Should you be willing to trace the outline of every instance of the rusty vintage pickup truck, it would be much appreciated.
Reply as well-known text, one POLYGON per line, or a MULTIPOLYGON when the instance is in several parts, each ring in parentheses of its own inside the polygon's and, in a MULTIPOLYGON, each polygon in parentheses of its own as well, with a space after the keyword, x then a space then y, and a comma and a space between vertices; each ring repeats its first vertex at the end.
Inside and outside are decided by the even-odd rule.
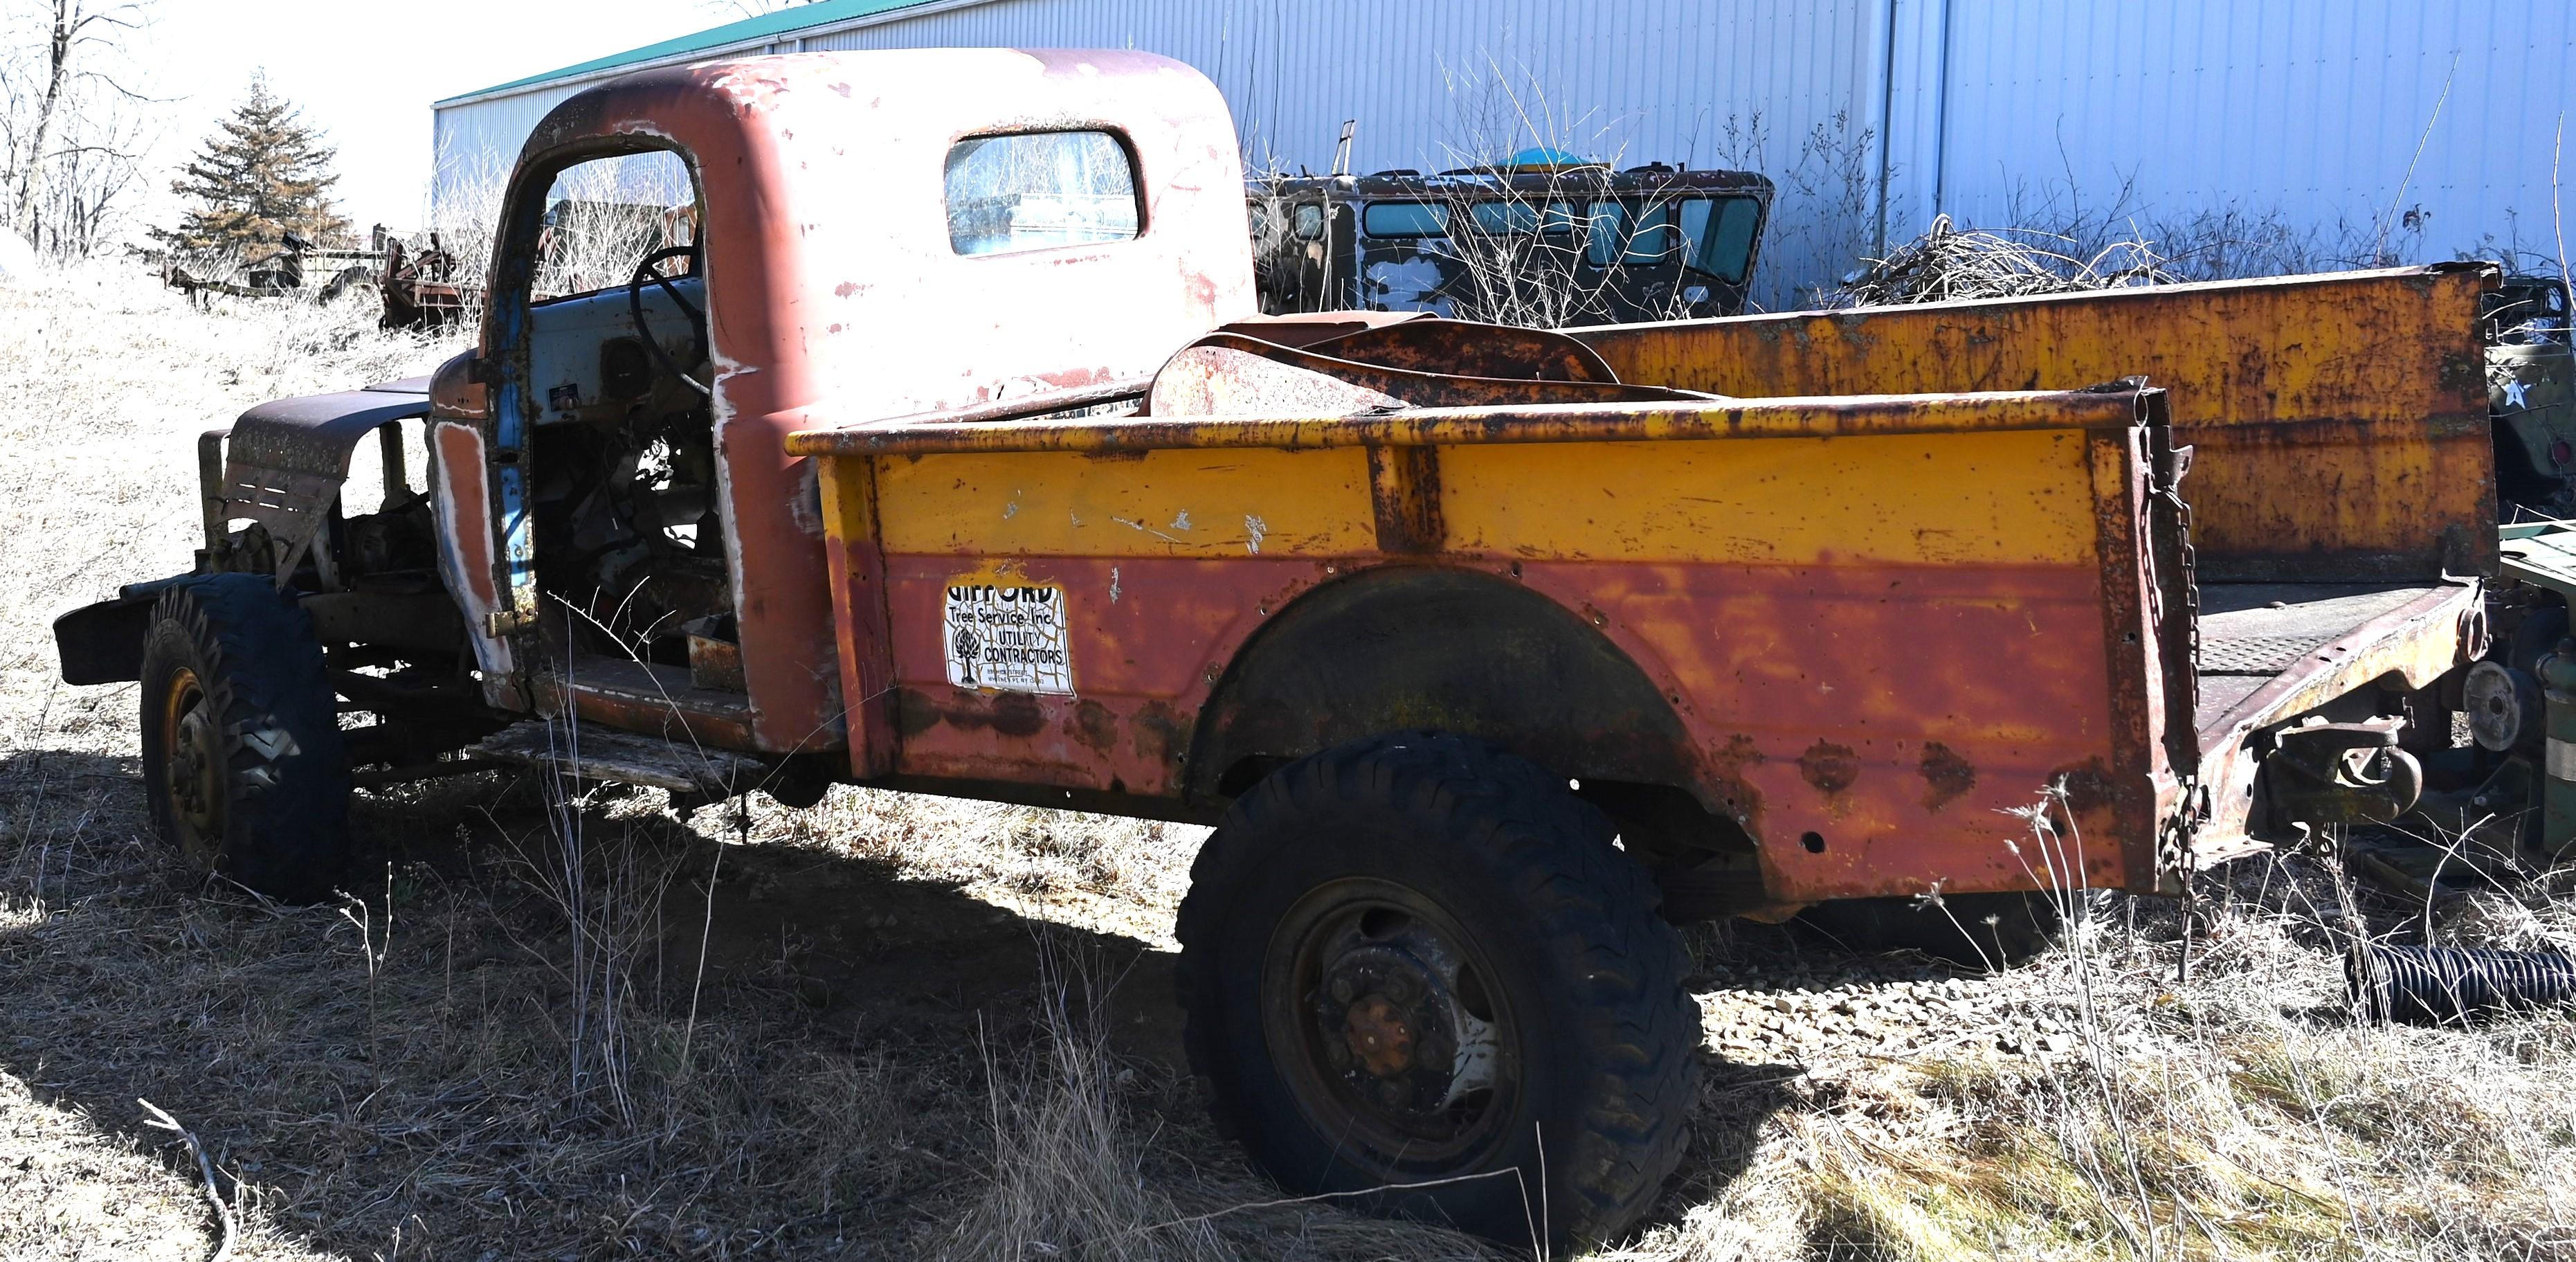
POLYGON ((760 57, 632 74, 566 100, 538 125, 510 177, 479 341, 428 380, 266 404, 202 439, 204 542, 193 570, 65 615, 57 629, 66 680, 140 682, 145 777, 158 829, 212 871, 286 898, 324 895, 340 877, 351 791, 515 760, 695 795, 762 791, 795 806, 844 783, 1212 823, 1178 926, 1188 1049, 1219 1113, 1278 1180, 1510 1237, 1602 1238, 1646 1211, 1681 1150, 1701 1037, 1675 921, 1946 895, 1933 914, 1987 918, 2061 886, 2178 894, 2196 869, 2323 826, 2389 819, 2413 806, 2486 631, 2500 548, 2477 310, 2495 269, 2461 265, 2004 302, 1532 332, 1400 313, 1257 314, 1235 137, 1219 94, 1187 66, 1134 52, 947 50, 760 57), (584 282, 545 238, 548 207, 582 197, 656 206, 665 243, 584 282))

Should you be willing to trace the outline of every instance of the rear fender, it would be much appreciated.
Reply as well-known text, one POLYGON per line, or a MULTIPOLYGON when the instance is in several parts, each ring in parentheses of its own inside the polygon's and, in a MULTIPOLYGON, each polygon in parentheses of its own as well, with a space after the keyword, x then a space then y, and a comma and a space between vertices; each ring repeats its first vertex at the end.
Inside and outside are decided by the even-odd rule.
POLYGON ((1630 824, 1614 785, 1665 786, 1696 802, 1705 817, 1684 829, 1656 828, 1682 846, 1749 847, 1750 840, 1720 803, 1744 797, 1708 776, 1682 719, 1644 671, 1597 629, 1546 596, 1494 573, 1423 565, 1376 567, 1322 586, 1288 605, 1239 651, 1198 718, 1188 768, 1190 795, 1201 800, 1237 796, 1271 768, 1342 743, 1389 731, 1429 729, 1487 738, 1543 766, 1584 781, 1585 793, 1630 824))

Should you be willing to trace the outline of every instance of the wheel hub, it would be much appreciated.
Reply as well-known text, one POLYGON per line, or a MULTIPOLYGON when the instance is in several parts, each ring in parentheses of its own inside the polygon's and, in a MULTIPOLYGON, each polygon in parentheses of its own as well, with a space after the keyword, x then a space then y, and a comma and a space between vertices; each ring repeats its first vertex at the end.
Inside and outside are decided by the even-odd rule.
POLYGON ((192 854, 204 851, 209 839, 221 835, 223 800, 221 779, 224 767, 219 741, 202 686, 191 672, 181 670, 170 681, 165 716, 165 757, 163 776, 177 821, 182 827, 181 847, 192 854))
POLYGON ((1407 1071, 1413 1064, 1415 1036, 1405 1012, 1383 994, 1374 994, 1352 1005, 1346 1013, 1344 1036, 1352 1056, 1372 1075, 1386 1079, 1407 1071))
POLYGON ((1445 1137, 1471 1127, 1477 1110, 1458 1106, 1495 1085, 1495 1030, 1469 1010, 1457 993, 1463 967, 1437 935, 1417 923, 1379 939, 1340 943, 1346 948, 1329 956, 1309 1014, 1335 1084, 1372 1116, 1402 1133, 1427 1138, 1445 1137))

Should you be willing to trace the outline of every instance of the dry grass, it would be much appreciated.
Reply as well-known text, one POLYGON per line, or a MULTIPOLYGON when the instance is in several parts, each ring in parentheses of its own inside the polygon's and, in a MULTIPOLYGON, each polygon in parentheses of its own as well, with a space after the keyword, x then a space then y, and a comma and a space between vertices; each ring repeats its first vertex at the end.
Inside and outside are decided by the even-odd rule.
POLYGON ((1859 307, 2050 294, 2164 283, 2176 280, 2148 244, 2133 239, 2112 242, 2087 252, 2078 239, 2062 234, 2024 229, 1960 230, 1945 215, 1937 217, 1924 235, 1891 251, 1887 259, 1870 261, 1825 298, 1830 307, 1859 307))
MULTIPOLYGON (((147 836, 133 762, 132 689, 56 687, 46 621, 66 606, 187 564, 195 431, 261 398, 421 370, 441 348, 366 328, 373 313, 220 301, 203 314, 133 278, 93 273, 0 290, 0 533, 10 565, 0 770, 0 1258, 203 1258, 217 1237, 193 1160, 136 1102, 160 1104, 204 1142, 250 1258, 1496 1258, 1485 1244, 1277 1198, 1209 1128, 1178 1069, 1168 928, 1199 830, 842 789, 814 811, 704 809, 682 824, 649 792, 571 803, 578 852, 541 787, 470 780, 366 798, 358 812, 370 886, 343 906, 284 910, 187 877, 147 836)), ((2182 918, 2167 904, 2097 906, 2073 948, 1998 978, 1951 978, 1918 962, 1849 958, 1767 928, 1697 933, 1714 1057, 1691 1156, 1652 1223, 1611 1257, 1646 1262, 1731 1257, 2576 1257, 2576 1027, 2534 1017, 2471 1031, 2357 1027, 2341 1004, 2338 950, 2357 925, 2314 860, 2255 863, 2219 882, 2188 986, 2175 984, 2182 918), (1860 999, 1889 1022, 1836 1024, 1806 1016, 1860 999)), ((2565 877, 2444 910, 2434 928, 2448 940, 2576 944, 2576 899, 2565 877)), ((2359 905, 2384 930, 2421 909, 2359 905)))

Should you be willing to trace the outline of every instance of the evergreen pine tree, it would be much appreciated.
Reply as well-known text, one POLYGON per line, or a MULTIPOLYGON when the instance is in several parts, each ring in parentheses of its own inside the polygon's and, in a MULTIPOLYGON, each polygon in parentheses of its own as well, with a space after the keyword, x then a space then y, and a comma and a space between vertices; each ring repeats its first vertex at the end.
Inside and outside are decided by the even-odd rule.
POLYGON ((207 138, 199 155, 186 166, 171 190, 198 202, 173 229, 152 229, 151 236, 181 253, 222 253, 244 258, 276 249, 289 231, 318 246, 341 244, 348 234, 349 222, 334 212, 328 193, 337 178, 329 169, 335 152, 322 144, 319 131, 303 123, 296 108, 270 91, 264 73, 254 73, 247 99, 207 138))

